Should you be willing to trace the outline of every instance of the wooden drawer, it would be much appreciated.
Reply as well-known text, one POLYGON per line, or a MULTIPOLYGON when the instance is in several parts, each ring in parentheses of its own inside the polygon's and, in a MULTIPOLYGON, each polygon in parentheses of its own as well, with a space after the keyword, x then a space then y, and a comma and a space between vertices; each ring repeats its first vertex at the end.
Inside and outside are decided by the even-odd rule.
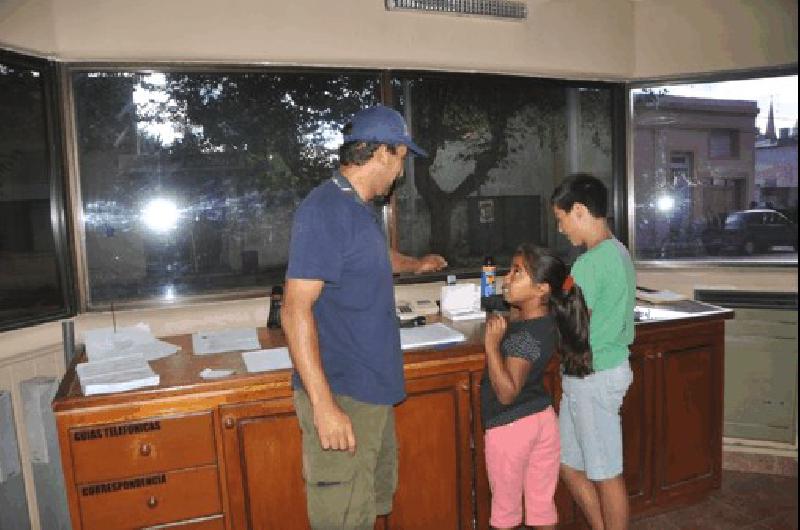
POLYGON ((224 516, 220 515, 207 517, 172 523, 165 523, 167 524, 153 526, 142 529, 143 530, 225 530, 224 520, 224 516))
MULTIPOLYGON (((219 487, 217 466, 207 466, 200 468, 144 475, 123 479, 77 486, 83 530, 118 530, 133 529, 217 514, 222 512, 219 487)), ((205 526, 193 527, 188 528, 206 528, 205 526)))
POLYGON ((76 484, 84 484, 216 463, 212 415, 205 413, 179 417, 155 418, 124 423, 101 425, 70 430, 70 441, 76 484))

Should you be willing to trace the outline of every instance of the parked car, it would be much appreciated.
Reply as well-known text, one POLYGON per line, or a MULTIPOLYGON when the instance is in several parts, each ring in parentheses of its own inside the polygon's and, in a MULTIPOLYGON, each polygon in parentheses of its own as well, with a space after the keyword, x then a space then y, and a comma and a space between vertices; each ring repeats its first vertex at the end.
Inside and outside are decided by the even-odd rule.
POLYGON ((797 226, 781 213, 771 209, 752 209, 732 212, 727 215, 721 228, 710 227, 703 231, 702 240, 707 252, 712 255, 717 255, 720 251, 730 249, 747 255, 751 255, 758 252, 764 252, 781 247, 787 250, 792 249, 796 251, 798 247, 798 233, 797 226))

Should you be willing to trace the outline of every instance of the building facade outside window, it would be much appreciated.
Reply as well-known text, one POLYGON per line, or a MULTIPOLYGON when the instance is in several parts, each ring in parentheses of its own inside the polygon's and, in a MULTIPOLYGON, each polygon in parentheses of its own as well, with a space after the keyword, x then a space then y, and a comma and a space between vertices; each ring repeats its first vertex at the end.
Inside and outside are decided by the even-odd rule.
POLYGON ((739 130, 733 129, 712 129, 709 133, 709 146, 708 151, 710 159, 738 159, 740 155, 739 152, 739 140, 740 134, 739 130))
POLYGON ((696 84, 674 84, 631 90, 633 151, 633 200, 631 221, 636 258, 640 260, 684 260, 797 262, 797 75, 696 84))

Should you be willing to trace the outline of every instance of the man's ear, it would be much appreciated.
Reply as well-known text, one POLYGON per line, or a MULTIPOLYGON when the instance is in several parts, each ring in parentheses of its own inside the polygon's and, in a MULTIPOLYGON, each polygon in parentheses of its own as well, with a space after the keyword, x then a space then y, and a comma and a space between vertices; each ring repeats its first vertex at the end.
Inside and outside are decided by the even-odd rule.
POLYGON ((388 147, 384 144, 380 144, 374 153, 375 158, 379 161, 383 163, 387 161, 389 154, 388 147))

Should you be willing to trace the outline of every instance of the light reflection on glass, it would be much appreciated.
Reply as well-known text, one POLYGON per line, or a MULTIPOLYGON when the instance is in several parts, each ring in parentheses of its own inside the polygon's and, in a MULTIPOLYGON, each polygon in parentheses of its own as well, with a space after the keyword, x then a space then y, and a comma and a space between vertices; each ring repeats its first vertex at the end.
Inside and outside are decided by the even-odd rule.
POLYGON ((148 202, 141 213, 141 219, 150 230, 159 233, 163 233, 175 229, 179 215, 178 209, 174 201, 162 198, 155 198, 148 202))
POLYGON ((164 286, 164 290, 163 299, 167 301, 171 301, 175 299, 175 289, 174 285, 170 284, 164 286))
POLYGON ((657 201, 657 206, 659 210, 665 212, 673 210, 675 204, 675 200, 670 196, 661 196, 657 201))

